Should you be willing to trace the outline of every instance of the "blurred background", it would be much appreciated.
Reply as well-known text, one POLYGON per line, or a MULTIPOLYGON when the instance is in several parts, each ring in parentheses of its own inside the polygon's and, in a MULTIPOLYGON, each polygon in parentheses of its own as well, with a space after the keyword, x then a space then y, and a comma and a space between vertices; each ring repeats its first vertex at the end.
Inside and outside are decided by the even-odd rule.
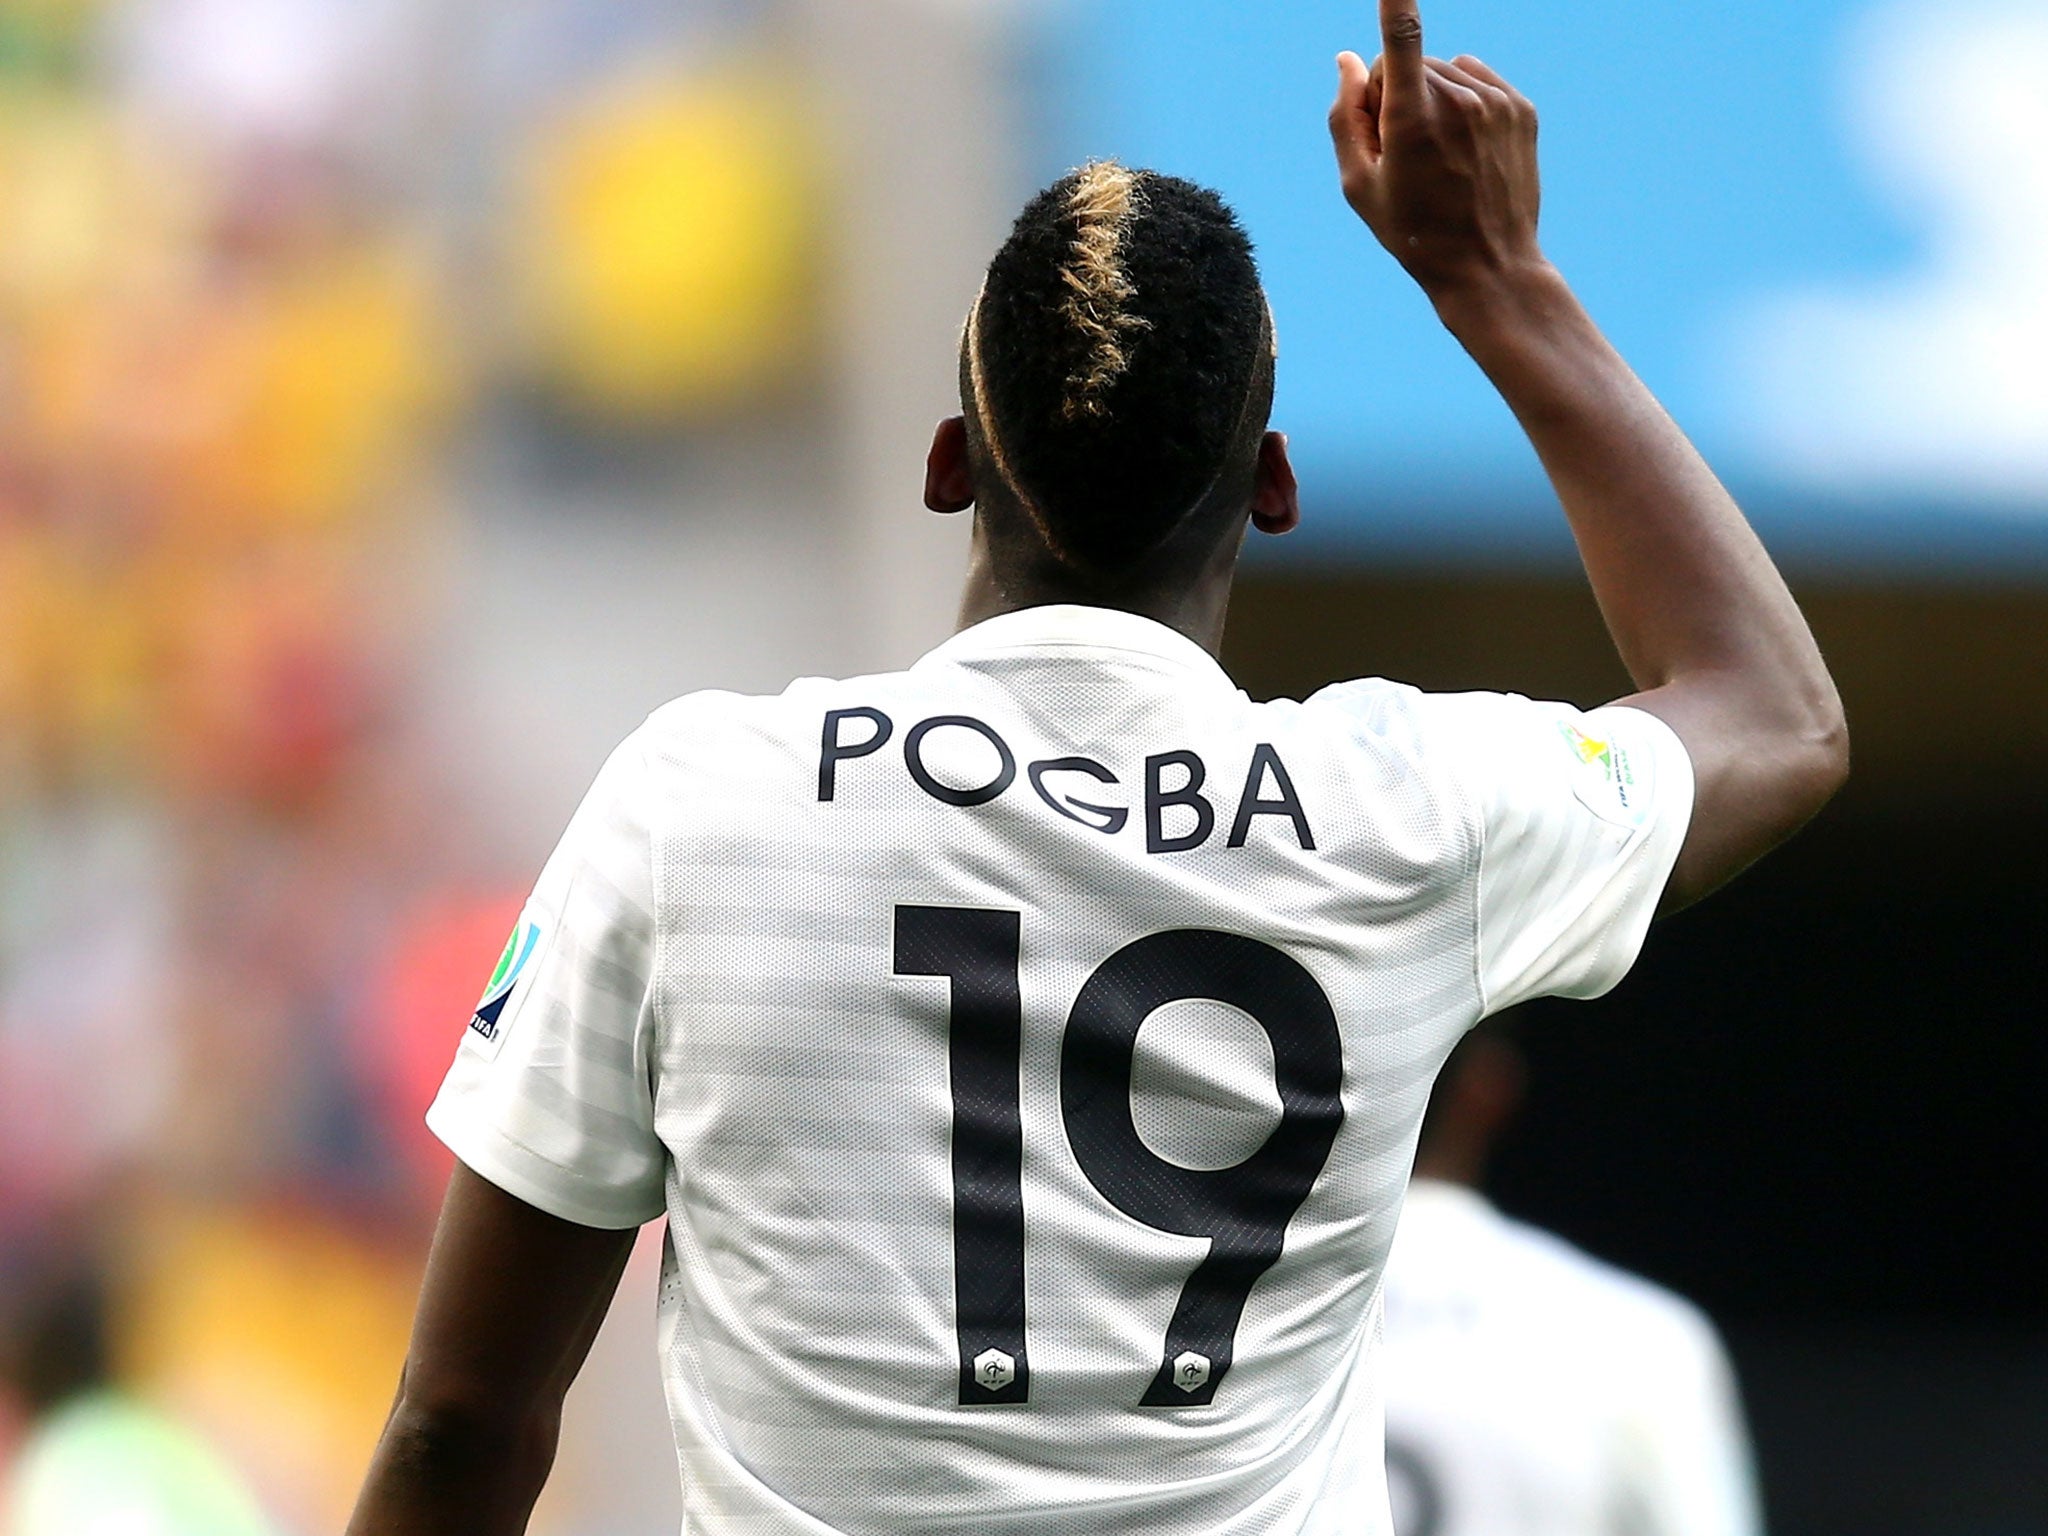
MULTIPOLYGON (((1360 672, 1598 702, 1625 689, 1540 476, 1505 412, 1334 194, 1321 122, 1338 47, 1371 48, 1369 6, 1179 0, 0 0, 0 1469, 15 1462, 8 1533, 115 1531, 142 1475, 177 1490, 177 1531, 311 1533, 339 1529, 392 1392, 445 1158, 418 1121, 538 865, 609 746, 675 693, 901 665, 946 633, 965 532, 918 510, 924 441, 953 398, 953 345, 982 266, 1027 192, 1088 155, 1113 154, 1219 186, 1260 242, 1283 347, 1278 412, 1303 470, 1307 526, 1256 551, 1234 611, 1228 661, 1254 694, 1294 694, 1360 672)), ((2048 916, 2048 0, 1730 0, 1710 8, 1437 0, 1432 51, 1482 53, 1545 109, 1547 245, 1621 346, 1723 469, 1784 561, 1838 670, 1858 739, 1857 779, 1808 836, 1660 935, 1633 979, 1601 1004, 1546 1009, 1528 1033, 1534 1097, 1498 1169, 1501 1204, 1699 1299, 1728 1332, 1744 1382, 1773 1530, 1789 1536, 2009 1536, 2048 1531, 2048 1042, 2036 980, 2048 916)), ((651 1256, 644 1249, 571 1406, 561 1466, 535 1529, 556 1536, 673 1530, 673 1471, 653 1368, 651 1256)))

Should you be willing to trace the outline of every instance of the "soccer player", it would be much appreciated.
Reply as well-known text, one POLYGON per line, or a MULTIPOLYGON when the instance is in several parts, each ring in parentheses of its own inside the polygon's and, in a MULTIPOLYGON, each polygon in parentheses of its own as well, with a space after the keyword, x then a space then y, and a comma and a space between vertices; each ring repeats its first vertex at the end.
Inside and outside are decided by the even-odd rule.
POLYGON ((1422 1127, 1413 1176, 1384 1278, 1387 1456, 1395 1536, 1757 1536, 1761 1526, 1747 1437, 1729 1362, 1712 1324, 1685 1299, 1593 1258, 1557 1237, 1503 1216, 1478 1191, 1494 1143, 1520 1107, 1525 1067, 1513 1034, 1491 1019, 1463 1038, 1438 1075, 1422 1127))
POLYGON ((549 862, 429 1118, 460 1158, 431 1254, 399 1395, 353 1522, 357 1536, 518 1532, 547 1472, 560 1404, 640 1223, 666 1215, 660 1345, 692 1532, 1384 1532, 1378 1285, 1431 1078, 1455 1041, 1480 1017, 1536 994, 1597 995, 1627 971, 1655 909, 1699 898, 1803 823, 1845 775, 1845 733, 1834 687, 1794 602, 1729 496, 1590 321, 1539 249, 1534 112, 1483 63, 1426 59, 1415 0, 1383 0, 1380 64, 1345 53, 1331 125, 1345 194, 1517 412, 1556 485, 1615 640, 1641 691, 1590 714, 1508 695, 1431 696, 1377 679, 1335 685, 1305 702, 1250 703, 1214 661, 1241 537, 1298 520, 1284 437, 1266 430, 1276 348, 1247 239, 1215 195, 1170 177, 1092 164, 1027 205, 968 314, 959 358, 964 413, 939 425, 926 469, 928 506, 976 513, 961 632, 900 674, 795 682, 778 697, 695 694, 660 709, 611 756, 549 862))

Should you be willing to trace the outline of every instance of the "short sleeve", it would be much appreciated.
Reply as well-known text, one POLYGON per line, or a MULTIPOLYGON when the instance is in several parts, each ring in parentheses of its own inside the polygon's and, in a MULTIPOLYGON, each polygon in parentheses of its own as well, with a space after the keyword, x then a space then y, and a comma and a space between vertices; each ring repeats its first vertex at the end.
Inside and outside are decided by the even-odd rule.
POLYGON ((1685 838, 1692 807, 1694 772, 1676 733, 1654 714, 1621 705, 1587 711, 1508 694, 1419 695, 1424 750, 1469 796, 1480 827, 1476 936, 1479 981, 1488 1013, 1540 996, 1595 998, 1617 985, 1634 963, 1685 838))
POLYGON ((666 1154, 654 1130, 652 1101, 654 909, 643 748, 631 737, 606 763, 544 869, 469 1024, 450 1071, 426 1118, 430 1129, 473 1171, 529 1204, 569 1221, 600 1228, 634 1227, 662 1213, 666 1154))

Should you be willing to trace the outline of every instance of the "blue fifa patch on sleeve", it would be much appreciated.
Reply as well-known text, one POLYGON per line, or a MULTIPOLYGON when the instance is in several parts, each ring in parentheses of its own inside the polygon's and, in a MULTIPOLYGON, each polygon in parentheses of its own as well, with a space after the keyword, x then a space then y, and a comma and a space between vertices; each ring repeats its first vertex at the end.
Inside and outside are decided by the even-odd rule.
POLYGON ((508 940, 470 1022, 469 1028, 473 1043, 477 1044, 489 1055, 494 1055, 502 1039, 501 1016, 512 992, 527 969, 538 947, 541 931, 537 924, 523 917, 508 940))

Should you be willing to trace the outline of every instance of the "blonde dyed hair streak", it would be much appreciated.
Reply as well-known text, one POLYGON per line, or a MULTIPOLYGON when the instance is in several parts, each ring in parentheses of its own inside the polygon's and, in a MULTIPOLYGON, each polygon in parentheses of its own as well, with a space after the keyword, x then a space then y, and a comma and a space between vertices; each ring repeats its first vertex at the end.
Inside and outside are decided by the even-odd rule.
MULTIPOLYGON (((1123 265, 1123 239, 1132 217, 1143 209, 1139 176, 1113 161, 1095 161, 1081 168, 1067 205, 1079 228, 1060 276, 1068 291, 1060 311, 1091 342, 1085 367, 1068 378, 1061 409, 1065 419, 1106 415, 1105 394, 1130 366, 1128 339, 1152 323, 1127 307, 1138 293, 1123 265)), ((994 467, 1048 549, 1063 562, 1073 558, 1011 462, 989 402, 980 341, 980 317, 987 290, 986 277, 965 321, 963 342, 968 362, 974 412, 994 467)), ((1263 304, 1260 349, 1277 361, 1278 343, 1270 303, 1263 304)), ((1259 376, 1255 367, 1239 410, 1240 427, 1258 389, 1259 376)), ((1223 473, 1221 465, 1198 502, 1206 499, 1223 473)))
POLYGON ((1124 236, 1133 217, 1142 210, 1143 195, 1138 176, 1115 161, 1095 161, 1079 169, 1067 208, 1078 229, 1059 276, 1067 291, 1060 313, 1088 343, 1083 365, 1067 379, 1061 411, 1066 420, 1106 415, 1105 396, 1130 366, 1130 341, 1151 323, 1129 307, 1138 294, 1123 261, 1124 236))

